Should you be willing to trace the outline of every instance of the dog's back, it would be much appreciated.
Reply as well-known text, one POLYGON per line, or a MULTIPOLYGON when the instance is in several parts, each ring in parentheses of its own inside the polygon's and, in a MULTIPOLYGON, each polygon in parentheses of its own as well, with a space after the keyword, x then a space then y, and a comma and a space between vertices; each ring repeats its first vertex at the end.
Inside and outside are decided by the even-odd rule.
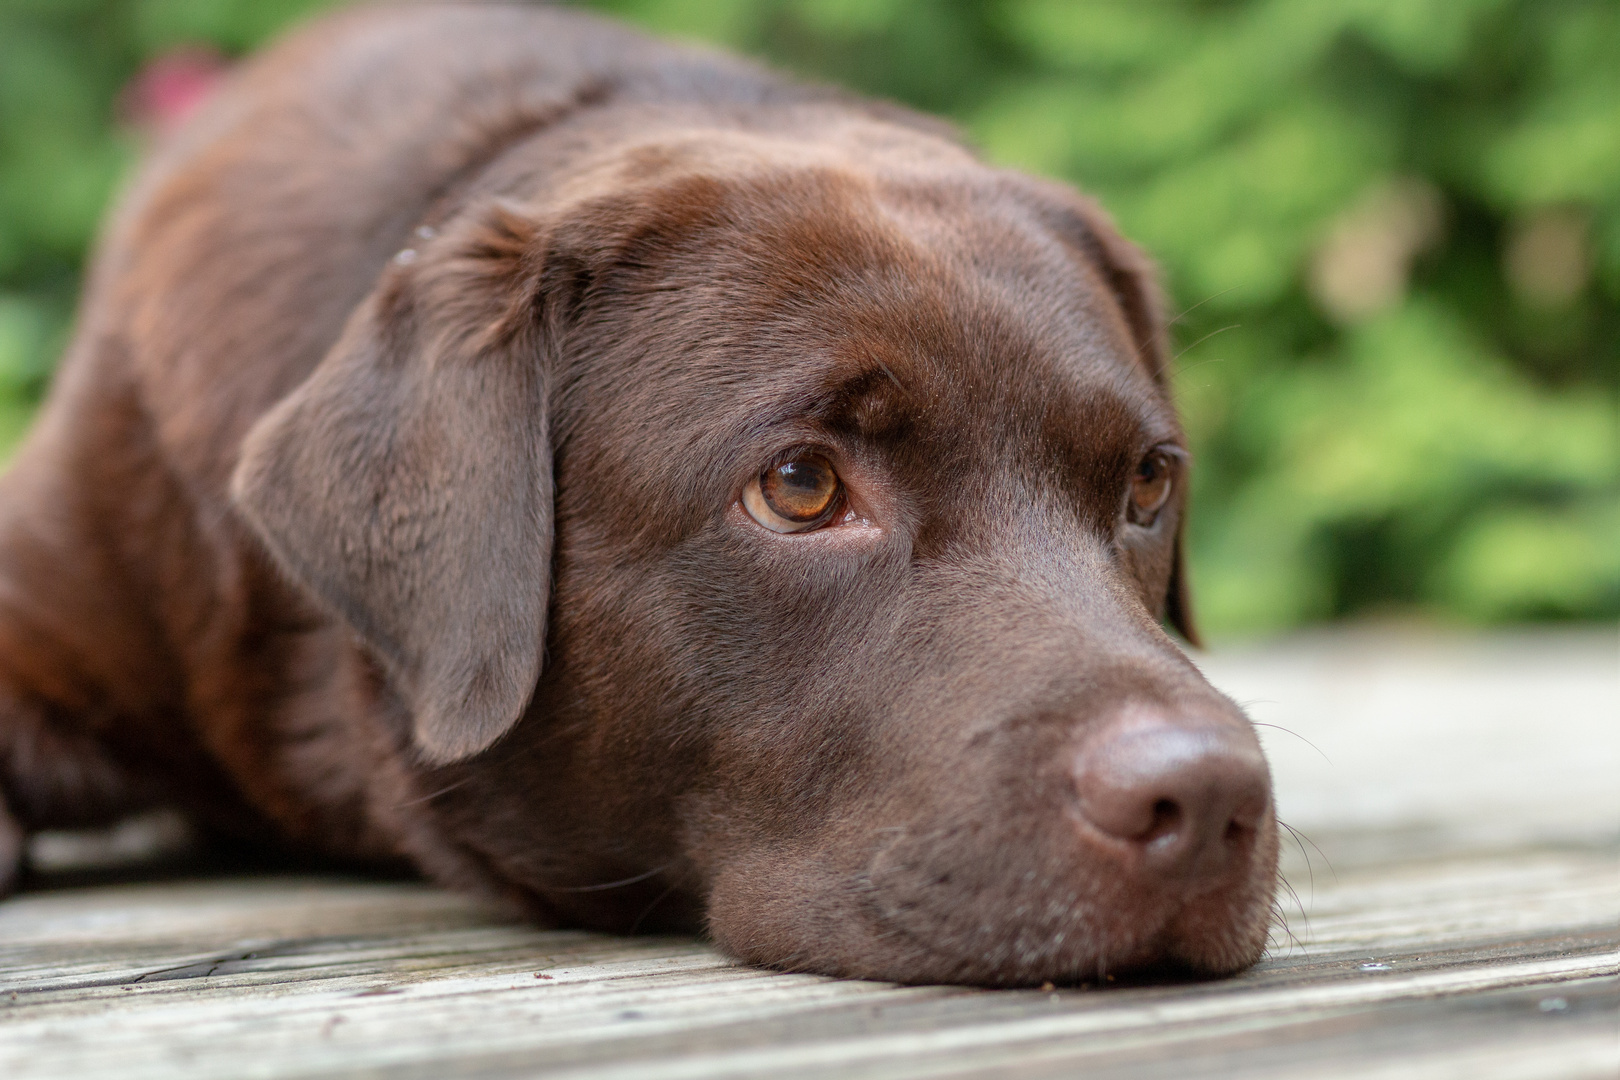
POLYGON ((35 428, 3 482, 0 507, 0 886, 9 878, 22 830, 5 822, 5 808, 26 829, 96 825, 157 801, 179 801, 205 825, 254 836, 279 834, 338 854, 396 855, 397 837, 375 835, 360 763, 372 757, 343 714, 365 690, 345 686, 347 637, 285 586, 227 508, 227 485, 247 429, 314 369, 390 259, 409 259, 415 231, 480 182, 503 151, 583 107, 640 100, 718 108, 811 96, 737 60, 661 44, 568 11, 489 5, 362 8, 310 27, 244 67, 140 174, 108 227, 83 302, 79 327, 35 428))

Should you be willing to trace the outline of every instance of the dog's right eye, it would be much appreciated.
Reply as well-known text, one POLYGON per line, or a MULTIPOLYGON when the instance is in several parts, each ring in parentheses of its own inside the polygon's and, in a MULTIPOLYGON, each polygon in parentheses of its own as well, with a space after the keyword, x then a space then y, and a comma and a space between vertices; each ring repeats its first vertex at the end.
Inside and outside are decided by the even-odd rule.
POLYGON ((1160 448, 1149 453, 1139 465, 1132 479, 1126 516, 1134 524, 1149 528, 1171 495, 1173 471, 1168 453, 1160 448))
POLYGON ((816 528, 830 521, 842 503, 842 486, 836 472, 825 459, 812 455, 785 462, 763 471, 744 489, 742 502, 749 515, 761 526, 778 533, 796 533, 816 528))

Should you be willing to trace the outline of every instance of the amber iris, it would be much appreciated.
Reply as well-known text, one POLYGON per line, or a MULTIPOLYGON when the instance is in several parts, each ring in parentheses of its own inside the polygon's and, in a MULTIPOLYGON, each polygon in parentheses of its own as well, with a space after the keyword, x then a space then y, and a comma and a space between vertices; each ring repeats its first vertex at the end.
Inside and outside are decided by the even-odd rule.
POLYGON ((837 474, 825 459, 815 456, 805 456, 764 470, 745 490, 743 500, 748 513, 760 524, 774 531, 783 533, 805 531, 827 522, 838 508, 841 486, 837 474))
POLYGON ((1173 471, 1169 456, 1162 451, 1155 450, 1147 455, 1139 465, 1132 479, 1127 516, 1132 523, 1141 526, 1150 526, 1169 498, 1172 488, 1173 471))

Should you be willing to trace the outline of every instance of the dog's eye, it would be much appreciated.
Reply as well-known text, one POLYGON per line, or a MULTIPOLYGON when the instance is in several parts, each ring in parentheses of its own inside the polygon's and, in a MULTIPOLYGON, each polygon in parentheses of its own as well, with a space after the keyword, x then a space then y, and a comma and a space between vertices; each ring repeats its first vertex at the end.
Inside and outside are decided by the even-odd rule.
POLYGON ((763 527, 779 533, 792 533, 810 530, 829 521, 840 505, 841 485, 837 474, 826 460, 817 456, 805 456, 762 471, 744 490, 743 503, 750 516, 763 527))
POLYGON ((1172 467, 1168 455, 1162 451, 1156 450, 1149 453, 1138 466, 1132 480, 1127 516, 1132 523, 1143 527, 1152 525, 1158 513, 1168 500, 1172 489, 1172 467))

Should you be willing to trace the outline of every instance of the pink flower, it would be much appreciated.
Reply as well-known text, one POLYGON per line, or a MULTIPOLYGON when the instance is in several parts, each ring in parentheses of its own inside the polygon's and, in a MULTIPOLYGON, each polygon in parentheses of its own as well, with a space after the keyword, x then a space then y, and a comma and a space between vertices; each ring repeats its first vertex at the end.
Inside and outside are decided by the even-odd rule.
POLYGON ((227 71, 228 63, 221 54, 208 46, 184 46, 165 53, 149 61, 126 86, 122 96, 122 113, 131 124, 147 133, 161 136, 173 130, 207 99, 227 71))

